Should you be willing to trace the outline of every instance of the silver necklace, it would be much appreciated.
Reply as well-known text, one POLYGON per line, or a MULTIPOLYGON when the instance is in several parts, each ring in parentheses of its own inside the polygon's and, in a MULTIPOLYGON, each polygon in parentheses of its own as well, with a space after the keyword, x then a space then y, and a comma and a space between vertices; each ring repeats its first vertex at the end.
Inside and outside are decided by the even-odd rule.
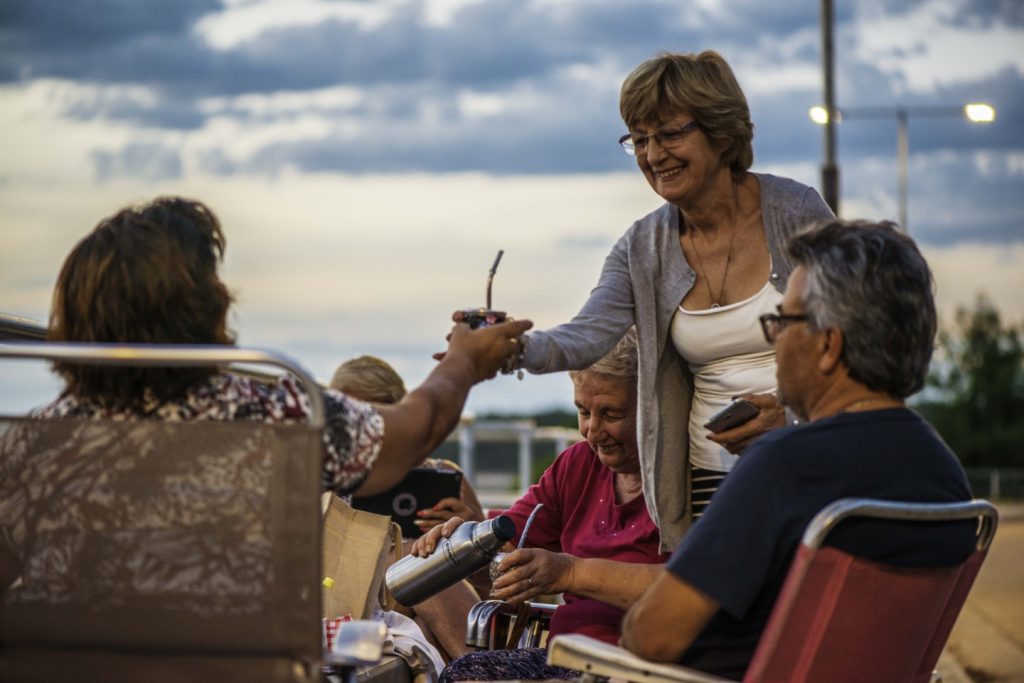
POLYGON ((704 280, 711 303, 710 309, 716 309, 721 307, 721 299, 726 281, 733 254, 733 249, 736 231, 736 224, 733 220, 729 250, 721 281, 718 290, 718 296, 714 295, 707 272, 703 264, 701 255, 697 247, 695 242, 693 225, 687 220, 685 222, 689 233, 694 253, 697 259, 698 272, 704 280))

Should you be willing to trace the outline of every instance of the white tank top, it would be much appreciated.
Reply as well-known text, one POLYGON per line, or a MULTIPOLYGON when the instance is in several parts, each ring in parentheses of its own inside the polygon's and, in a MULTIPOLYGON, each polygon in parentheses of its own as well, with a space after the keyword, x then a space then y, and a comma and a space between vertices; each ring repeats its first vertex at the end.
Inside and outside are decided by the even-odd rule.
POLYGON ((716 308, 688 312, 680 305, 672 319, 670 328, 671 338, 676 349, 687 362, 694 379, 694 392, 689 420, 690 462, 692 466, 722 472, 729 472, 739 458, 707 438, 708 431, 702 426, 713 414, 731 402, 733 396, 748 393, 767 393, 776 391, 775 360, 774 349, 764 338, 758 319, 761 314, 774 312, 784 298, 768 281, 761 290, 746 300, 716 308))

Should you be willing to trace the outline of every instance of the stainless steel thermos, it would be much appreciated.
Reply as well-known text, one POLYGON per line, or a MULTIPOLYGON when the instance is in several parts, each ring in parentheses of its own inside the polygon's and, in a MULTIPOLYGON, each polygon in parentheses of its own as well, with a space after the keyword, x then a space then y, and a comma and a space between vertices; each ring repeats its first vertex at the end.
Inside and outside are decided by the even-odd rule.
POLYGON ((502 545, 514 537, 516 529, 513 520, 505 515, 482 522, 466 522, 459 526, 450 538, 441 538, 431 555, 425 558, 409 555, 389 567, 385 575, 385 585, 396 601, 406 606, 412 606, 436 594, 488 564, 502 545))

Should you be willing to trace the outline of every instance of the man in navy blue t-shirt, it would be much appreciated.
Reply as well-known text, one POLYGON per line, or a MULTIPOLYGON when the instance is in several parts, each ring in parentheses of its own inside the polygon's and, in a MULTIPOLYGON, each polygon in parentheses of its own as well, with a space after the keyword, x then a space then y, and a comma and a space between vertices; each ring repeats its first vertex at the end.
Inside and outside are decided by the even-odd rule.
MULTIPOLYGON (((641 656, 658 661, 681 662, 698 670, 739 679, 744 675, 779 592, 804 529, 817 511, 842 497, 866 497, 915 502, 951 502, 971 499, 967 478, 954 455, 925 421, 905 406, 904 400, 923 386, 934 342, 936 323, 930 270, 911 239, 891 225, 836 221, 792 237, 786 248, 794 266, 779 313, 760 317, 765 336, 776 348, 778 386, 782 402, 809 424, 773 430, 748 447, 702 517, 688 533, 659 577, 625 615, 622 645, 641 656)), ((970 554, 974 545, 973 523, 919 527, 907 535, 905 525, 847 522, 830 537, 833 545, 872 559, 906 566, 956 564, 970 554)))

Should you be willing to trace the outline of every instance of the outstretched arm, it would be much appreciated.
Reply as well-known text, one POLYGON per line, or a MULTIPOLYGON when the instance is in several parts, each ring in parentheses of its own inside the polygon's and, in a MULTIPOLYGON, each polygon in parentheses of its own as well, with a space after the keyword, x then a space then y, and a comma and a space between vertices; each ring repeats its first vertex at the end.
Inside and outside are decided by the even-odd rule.
POLYGON ((494 376, 518 350, 517 337, 533 326, 529 320, 518 320, 471 331, 466 324, 456 325, 452 331, 446 354, 423 383, 394 405, 378 405, 377 409, 384 420, 384 439, 379 455, 366 479, 356 492, 360 495, 367 495, 385 490, 399 482, 410 469, 423 461, 456 426, 469 391, 474 384, 494 376))

